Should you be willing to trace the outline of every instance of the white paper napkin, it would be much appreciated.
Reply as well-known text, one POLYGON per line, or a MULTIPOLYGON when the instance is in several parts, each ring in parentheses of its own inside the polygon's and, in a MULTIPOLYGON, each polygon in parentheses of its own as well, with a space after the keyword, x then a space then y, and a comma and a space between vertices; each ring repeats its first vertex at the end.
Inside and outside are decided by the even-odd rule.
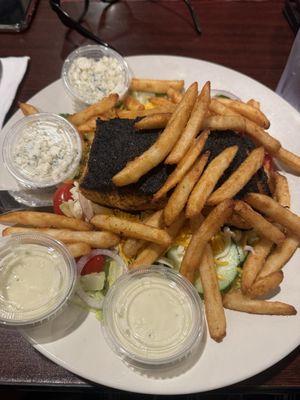
MULTIPOLYGON (((2 76, 0 82, 0 130, 1 128, 5 117, 15 97, 19 85, 23 78, 28 65, 29 57, 9 57, 7 58, 0 58, 2 66, 2 76)), ((4 165, 2 157, 2 150, 5 133, 3 130, 0 134, 0 190, 18 190, 18 186, 16 181, 10 174, 4 165)))
POLYGON ((14 99, 19 85, 22 80, 28 65, 29 57, 14 57, 0 58, 2 65, 2 77, 0 81, 0 128, 2 127, 4 119, 14 99))

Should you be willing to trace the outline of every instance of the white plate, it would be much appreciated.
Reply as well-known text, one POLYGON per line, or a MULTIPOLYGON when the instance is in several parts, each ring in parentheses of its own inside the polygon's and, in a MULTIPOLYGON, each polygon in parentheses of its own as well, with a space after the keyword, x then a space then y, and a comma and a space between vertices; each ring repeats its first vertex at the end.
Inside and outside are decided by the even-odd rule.
MULTIPOLYGON (((250 315, 226 310, 227 324, 227 336, 220 345, 208 338, 201 356, 189 369, 178 376, 169 379, 166 374, 159 379, 149 378, 130 369, 120 361, 108 347, 104 341, 99 323, 92 314, 88 315, 75 308, 70 308, 56 320, 39 328, 28 329, 25 333, 36 349, 61 366, 89 380, 108 386, 129 391, 153 394, 181 394, 211 390, 233 384, 257 374, 279 361, 300 344, 300 316, 280 317, 250 315)), ((195 59, 167 56, 139 56, 127 58, 135 76, 143 77, 184 79, 187 85, 196 80, 201 85, 207 80, 212 81, 212 88, 228 90, 245 100, 252 98, 260 100, 262 109, 271 120, 271 133, 281 140, 282 144, 296 153, 300 154, 300 142, 299 138, 300 118, 298 112, 265 86, 239 73, 217 65, 195 59)), ((43 90, 29 101, 45 111, 58 112, 70 112, 73 106, 64 91, 61 82, 57 81, 43 90)), ((299 285, 300 279, 300 256, 298 252, 285 268, 285 278, 280 291, 275 298, 294 305, 300 311, 299 285)), ((299 198, 300 179, 288 174, 292 195, 293 209, 300 214, 300 204, 294 200, 299 198)), ((0 169, 0 180, 4 189, 15 183, 0 169)), ((8 124, 20 117, 19 111, 8 124)))

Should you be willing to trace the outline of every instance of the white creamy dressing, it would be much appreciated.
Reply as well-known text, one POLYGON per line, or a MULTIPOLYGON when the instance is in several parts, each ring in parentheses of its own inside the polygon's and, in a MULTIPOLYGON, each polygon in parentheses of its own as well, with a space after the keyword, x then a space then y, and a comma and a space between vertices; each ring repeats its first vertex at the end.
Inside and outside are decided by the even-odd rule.
POLYGON ((193 326, 193 313, 191 300, 183 290, 173 282, 172 283, 163 277, 147 276, 131 281, 128 285, 117 298, 114 305, 113 321, 114 320, 115 333, 121 343, 127 350, 139 356, 143 356, 154 360, 159 358, 171 356, 177 352, 180 347, 190 334, 193 326))
POLYGON ((98 60, 91 58, 83 57, 79 57, 73 61, 68 72, 68 78, 72 87, 87 103, 91 104, 100 100, 104 97, 113 92, 118 93, 124 89, 125 81, 125 77, 120 64, 116 58, 104 56, 98 60))
POLYGON ((7 313, 14 316, 13 319, 23 319, 41 316, 51 309, 60 299, 60 294, 66 286, 64 276, 65 262, 63 256, 53 249, 49 249, 44 246, 36 244, 19 244, 3 257, 0 262, 0 294, 1 312, 7 313))
POLYGON ((66 178, 66 174, 72 169, 74 162, 78 157, 78 151, 75 141, 65 134, 63 128, 56 124, 44 121, 42 122, 34 122, 25 127, 19 135, 16 141, 13 151, 13 158, 15 165, 25 177, 37 183, 46 183, 53 180, 57 182, 66 178))

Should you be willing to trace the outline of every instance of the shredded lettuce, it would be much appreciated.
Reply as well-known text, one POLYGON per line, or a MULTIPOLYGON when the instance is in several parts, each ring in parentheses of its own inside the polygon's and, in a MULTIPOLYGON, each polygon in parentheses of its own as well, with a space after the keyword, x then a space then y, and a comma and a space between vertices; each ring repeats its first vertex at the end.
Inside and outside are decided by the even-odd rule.
MULTIPOLYGON (((93 273, 82 276, 79 278, 81 282, 82 287, 87 295, 96 300, 100 303, 104 298, 108 290, 114 283, 123 273, 123 268, 114 260, 107 258, 104 267, 104 271, 97 273, 93 273)), ((88 306, 78 295, 75 295, 72 300, 73 304, 75 304, 86 310, 94 313, 97 319, 101 321, 103 317, 102 310, 97 310, 93 308, 88 306)))
MULTIPOLYGON (((100 321, 102 321, 103 317, 103 313, 102 310, 97 310, 88 306, 76 293, 73 297, 71 302, 77 306, 78 306, 84 310, 89 312, 93 312, 94 313, 96 318, 100 321)), ((98 293, 98 298, 100 298, 100 296, 98 293)), ((103 297, 105 296, 103 295, 102 295, 103 297)))
POLYGON ((111 287, 115 282, 123 273, 123 268, 114 260, 110 260, 108 271, 107 282, 108 282, 108 286, 111 287))

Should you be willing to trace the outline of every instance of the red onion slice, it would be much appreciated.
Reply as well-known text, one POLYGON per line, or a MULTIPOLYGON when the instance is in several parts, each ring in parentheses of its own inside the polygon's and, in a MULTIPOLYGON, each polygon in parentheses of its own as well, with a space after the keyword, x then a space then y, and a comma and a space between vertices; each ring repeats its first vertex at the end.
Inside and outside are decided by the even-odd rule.
POLYGON ((78 191, 78 198, 82 211, 83 214, 87 222, 88 222, 93 218, 94 214, 94 213, 91 201, 87 199, 78 191))
POLYGON ((81 300, 85 302, 88 306, 97 310, 98 310, 102 309, 103 299, 100 300, 100 301, 89 296, 84 290, 81 285, 80 280, 79 278, 78 280, 76 290, 77 295, 79 296, 81 300))

